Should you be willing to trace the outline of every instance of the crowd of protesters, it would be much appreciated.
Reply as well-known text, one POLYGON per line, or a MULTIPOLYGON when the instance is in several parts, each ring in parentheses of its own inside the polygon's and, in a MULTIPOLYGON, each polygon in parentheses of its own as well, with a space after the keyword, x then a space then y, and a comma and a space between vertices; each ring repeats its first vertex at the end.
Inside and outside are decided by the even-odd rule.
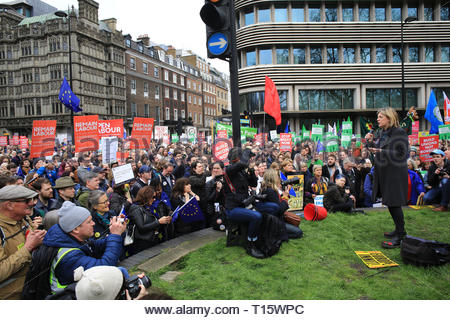
MULTIPOLYGON (((214 157, 211 144, 204 143, 174 143, 164 147, 154 140, 149 149, 131 152, 129 158, 110 164, 102 164, 102 155, 96 152, 75 153, 72 146, 59 146, 52 157, 30 159, 28 151, 6 146, 0 157, 0 221, 2 244, 0 251, 0 283, 13 279, 19 281, 0 290, 0 299, 19 298, 25 277, 25 271, 31 260, 31 252, 43 244, 50 248, 59 248, 53 254, 54 260, 50 261, 53 281, 51 291, 56 291, 74 281, 73 272, 77 267, 114 266, 122 259, 162 242, 190 232, 209 227, 224 231, 227 226, 227 218, 235 217, 238 222, 246 212, 233 203, 231 182, 247 197, 249 189, 266 196, 265 202, 276 203, 272 214, 283 222, 283 212, 288 210, 289 189, 282 189, 280 176, 303 175, 303 204, 314 203, 316 196, 324 196, 323 205, 330 212, 340 211, 357 212, 357 208, 376 206, 381 200, 372 197, 374 155, 364 140, 358 148, 354 139, 349 148, 341 148, 336 152, 316 152, 317 146, 312 140, 296 141, 291 151, 280 152, 278 143, 271 141, 263 143, 248 141, 241 148, 249 153, 236 153, 228 166, 214 157), (175 209, 189 202, 192 198, 196 199, 205 219, 188 223, 182 219, 173 220, 172 215, 175 209), (131 164, 136 180, 115 184, 112 168, 124 164, 131 164), (124 240, 130 232, 135 239, 129 246, 123 247, 124 240), (244 182, 235 180, 241 169, 244 182), (224 179, 228 172, 229 180, 224 179)), ((426 204, 437 204, 435 211, 447 211, 450 192, 450 149, 447 141, 441 141, 440 148, 432 151, 432 162, 421 162, 417 146, 410 146, 408 165, 408 203, 414 205, 421 201, 426 204)), ((248 242, 252 243, 260 226, 259 216, 253 216, 249 223, 248 242)), ((301 228, 286 225, 285 231, 290 238, 302 238, 301 228)), ((246 251, 258 259, 261 253, 251 246, 246 251)), ((262 211, 273 210, 268 206, 260 206, 262 211)))

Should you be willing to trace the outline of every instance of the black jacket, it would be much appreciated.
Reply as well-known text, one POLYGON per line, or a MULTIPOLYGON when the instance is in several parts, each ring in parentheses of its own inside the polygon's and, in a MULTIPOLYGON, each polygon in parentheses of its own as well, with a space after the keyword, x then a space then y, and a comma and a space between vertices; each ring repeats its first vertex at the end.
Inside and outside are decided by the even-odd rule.
MULTIPOLYGON (((435 188, 439 186, 441 180, 442 180, 440 176, 435 174, 435 172, 437 168, 436 163, 432 162, 429 168, 427 176, 427 181, 429 185, 433 188, 435 188)), ((443 168, 450 176, 450 161, 446 160, 444 160, 444 164, 443 168)))
POLYGON ((138 193, 141 188, 148 185, 139 178, 135 182, 132 186, 130 190, 130 194, 133 200, 134 199, 135 199, 138 193))
POLYGON ((226 180, 224 184, 225 194, 225 206, 227 210, 231 210, 237 207, 244 207, 242 201, 249 197, 249 187, 257 187, 257 178, 255 174, 253 169, 246 170, 249 166, 245 163, 241 162, 237 162, 226 167, 225 172, 229 179, 231 183, 234 187, 235 191, 233 193, 226 180))
POLYGON ((199 175, 194 173, 193 172, 189 178, 189 182, 191 185, 191 189, 195 194, 199 196, 200 200, 199 204, 203 211, 207 210, 206 209, 206 174, 199 175))
POLYGON ((265 199, 264 198, 264 202, 271 202, 275 203, 280 206, 280 209, 277 215, 278 217, 282 217, 282 215, 285 211, 289 209, 289 206, 287 201, 281 199, 279 195, 278 191, 275 190, 271 188, 267 188, 262 191, 262 194, 266 194, 267 195, 265 199))
POLYGON ((115 213, 115 215, 119 215, 123 206, 125 210, 125 212, 128 216, 129 209, 132 203, 128 202, 127 198, 115 192, 114 192, 110 195, 109 199, 110 203, 109 207, 111 211, 115 213))
POLYGON ((217 192, 216 187, 216 179, 212 179, 206 183, 206 213, 208 217, 210 217, 214 216, 215 212, 215 203, 219 203, 219 205, 224 207, 225 205, 225 190, 224 192, 225 182, 223 178, 222 188, 220 192, 217 192))
POLYGON ((333 207, 336 205, 343 204, 347 203, 349 200, 349 194, 345 194, 345 189, 333 184, 333 186, 332 184, 326 193, 325 192, 323 203, 325 208, 329 211, 333 211, 333 207))
POLYGON ((148 241, 150 247, 152 243, 157 243, 157 238, 158 230, 160 225, 155 215, 147 211, 142 205, 132 204, 130 208, 130 212, 128 216, 131 222, 136 226, 134 235, 135 239, 140 240, 148 241))

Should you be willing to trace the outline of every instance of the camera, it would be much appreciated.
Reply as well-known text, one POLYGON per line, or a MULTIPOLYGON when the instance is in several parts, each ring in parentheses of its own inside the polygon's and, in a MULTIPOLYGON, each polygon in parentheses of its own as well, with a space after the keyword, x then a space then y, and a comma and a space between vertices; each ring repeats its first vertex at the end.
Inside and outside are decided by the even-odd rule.
POLYGON ((139 286, 142 284, 145 288, 149 288, 152 284, 150 279, 149 277, 145 275, 141 278, 136 275, 134 275, 125 281, 124 288, 123 293, 122 291, 121 298, 126 301, 126 295, 125 291, 128 290, 129 294, 132 299, 136 298, 139 294, 141 289, 139 286))
POLYGON ((444 169, 442 169, 441 171, 440 169, 439 176, 443 176, 449 173, 444 169))
POLYGON ((188 156, 185 154, 183 154, 182 157, 184 159, 188 156))
POLYGON ((299 184, 300 180, 299 177, 295 177, 282 181, 281 180, 281 185, 284 189, 287 185, 294 185, 299 184))
POLYGON ((267 195, 268 194, 262 194, 258 195, 254 194, 252 194, 247 198, 242 201, 242 202, 245 208, 252 204, 257 200, 260 201, 266 199, 267 195))

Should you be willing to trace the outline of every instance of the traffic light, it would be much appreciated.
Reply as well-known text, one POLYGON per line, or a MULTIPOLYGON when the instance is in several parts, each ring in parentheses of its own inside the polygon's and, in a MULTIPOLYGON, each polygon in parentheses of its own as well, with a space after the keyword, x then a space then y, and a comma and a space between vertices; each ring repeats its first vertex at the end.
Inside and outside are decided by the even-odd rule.
POLYGON ((200 15, 203 21, 206 25, 208 58, 218 58, 224 60, 231 57, 231 48, 230 43, 231 39, 230 2, 231 0, 205 0, 205 3, 200 12, 200 15))

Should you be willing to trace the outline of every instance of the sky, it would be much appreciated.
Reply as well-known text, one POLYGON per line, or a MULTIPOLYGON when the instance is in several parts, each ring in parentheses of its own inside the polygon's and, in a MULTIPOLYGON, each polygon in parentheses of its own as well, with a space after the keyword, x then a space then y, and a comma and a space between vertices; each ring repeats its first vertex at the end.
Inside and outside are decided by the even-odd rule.
MULTIPOLYGON (((135 41, 139 35, 147 34, 153 43, 171 45, 178 49, 182 49, 191 50, 198 55, 206 59, 207 57, 206 44, 206 32, 205 25, 201 19, 199 14, 201 7, 205 4, 204 0, 96 0, 99 5, 99 19, 117 18, 117 29, 122 30, 123 34, 130 34, 135 41)), ((41 0, 61 10, 66 10, 68 5, 73 6, 78 9, 78 0, 41 0)), ((228 63, 218 59, 208 59, 212 66, 223 72, 229 73, 228 63)))

